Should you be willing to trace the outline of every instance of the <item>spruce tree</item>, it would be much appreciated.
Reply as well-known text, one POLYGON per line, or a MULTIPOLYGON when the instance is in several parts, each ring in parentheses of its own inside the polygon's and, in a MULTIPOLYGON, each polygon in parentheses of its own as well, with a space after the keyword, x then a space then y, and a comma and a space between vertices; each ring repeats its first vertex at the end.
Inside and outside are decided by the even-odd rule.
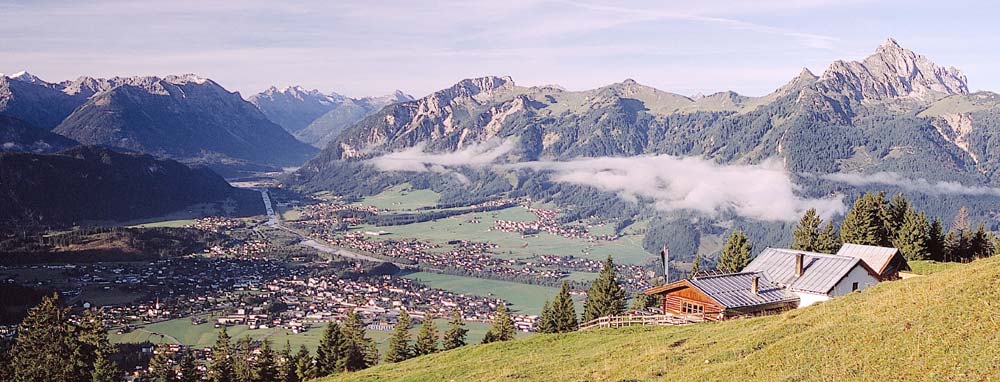
POLYGON ((555 326, 552 317, 550 305, 550 301, 546 300, 543 305, 541 312, 537 321, 537 331, 540 333, 555 333, 555 326))
POLYGON ((552 321, 554 331, 558 333, 562 333, 574 331, 578 329, 578 323, 574 305, 569 290, 568 283, 564 281, 555 299, 550 307, 551 313, 550 317, 552 321))
POLYGON ((417 338, 414 350, 415 356, 431 354, 435 353, 439 351, 437 326, 434 322, 434 313, 428 312, 423 322, 417 338))
POLYGON ((212 349, 212 360, 208 367, 208 377, 210 382, 234 382, 235 378, 233 360, 233 350, 230 342, 230 338, 224 325, 220 330, 219 334, 212 349))
POLYGON ((587 293, 587 297, 584 304, 584 321, 588 321, 605 316, 619 315, 623 313, 627 304, 625 291, 618 283, 617 276, 611 256, 609 255, 606 260, 596 279, 592 284, 587 293))
POLYGON ((491 327, 484 337, 483 343, 500 342, 513 340, 516 334, 516 330, 513 322, 504 303, 500 303, 492 319, 492 325, 491 327))
POLYGON ((315 378, 317 375, 313 358, 307 349, 304 345, 300 345, 298 352, 295 357, 296 365, 295 363, 296 371, 296 375, 299 381, 303 381, 315 378))
POLYGON ((358 314, 353 310, 348 313, 343 329, 344 341, 340 353, 342 356, 339 369, 345 371, 355 371, 364 369, 370 366, 370 359, 377 359, 377 352, 374 356, 367 354, 375 348, 368 346, 373 342, 366 335, 364 326, 358 314))
POLYGON ((449 328, 444 335, 443 344, 443 349, 448 350, 458 348, 466 345, 466 336, 468 331, 464 326, 464 322, 462 318, 460 310, 456 308, 449 323, 449 328))
POLYGON ((182 356, 179 365, 179 382, 197 382, 201 380, 201 377, 197 367, 195 356, 193 349, 187 349, 182 356))
POLYGON ((928 233, 927 246, 930 259, 941 262, 946 261, 945 246, 945 236, 943 230, 942 224, 940 219, 936 218, 931 223, 928 233))
POLYGON ((279 381, 286 382, 301 382, 296 372, 297 360, 291 350, 290 341, 286 340, 285 346, 280 354, 281 362, 279 370, 279 381))
POLYGON ((315 359, 315 370, 316 376, 321 377, 330 375, 339 371, 342 366, 342 355, 341 351, 344 347, 344 336, 340 325, 335 322, 330 322, 327 326, 317 348, 315 359))
POLYGON ((742 271, 745 266, 749 264, 753 246, 742 231, 737 230, 732 233, 726 243, 722 250, 717 268, 722 271, 728 273, 734 273, 742 271))
POLYGON ((264 339, 260 349, 260 353, 256 358, 253 375, 253 382, 278 382, 278 366, 275 358, 275 354, 268 340, 264 339))
MULTIPOLYGON (((107 351, 101 350, 97 350, 95 360, 89 381, 94 382, 120 382, 122 379, 122 373, 114 362, 110 359, 107 351)), ((187 382, 187 380, 183 380, 180 382, 187 382)))
POLYGON ((235 382, 254 382, 254 368, 252 356, 253 348, 252 341, 248 335, 237 340, 234 347, 233 356, 233 362, 234 378, 235 382))
POLYGON ((906 216, 908 212, 913 210, 910 204, 903 194, 899 193, 894 196, 887 208, 886 214, 887 218, 886 221, 891 236, 893 237, 897 236, 897 231, 902 227, 905 222, 906 216))
POLYGON ((700 253, 696 253, 694 258, 692 264, 691 270, 688 276, 688 279, 694 278, 700 270, 702 261, 701 255, 700 253))
POLYGON ((929 255, 928 241, 930 233, 930 225, 927 221, 925 215, 921 213, 919 215, 914 209, 909 209, 904 212, 902 224, 898 227, 893 243, 895 247, 899 249, 901 253, 909 261, 926 259, 929 255))
POLYGON ((165 347, 161 349, 155 349, 154 354, 149 363, 148 368, 148 382, 176 382, 176 374, 170 362, 170 356, 165 347))
POLYGON ((402 309, 398 318, 392 335, 389 341, 389 347, 385 356, 385 361, 391 363, 400 362, 411 358, 410 337, 410 321, 408 313, 402 309))
POLYGON ((971 237, 969 241, 970 251, 968 259, 971 260, 989 257, 992 252, 992 244, 989 235, 986 233, 984 224, 981 223, 975 232, 970 235, 971 237))
POLYGON ((810 208, 804 214, 795 228, 793 234, 793 243, 790 249, 813 252, 818 252, 818 244, 820 233, 820 229, 822 221, 818 215, 816 209, 810 208))
POLYGON ((13 342, 3 338, 0 338, 0 381, 14 381, 14 372, 12 368, 13 356, 12 352, 13 342))
POLYGON ((84 312, 79 321, 79 325, 73 334, 76 336, 76 344, 75 355, 77 374, 80 381, 91 381, 98 353, 102 351, 110 355, 111 351, 104 322, 99 312, 95 309, 89 309, 84 312))
POLYGON ((18 335, 12 351, 13 355, 12 365, 14 382, 58 381, 75 381, 77 377, 74 362, 68 357, 76 351, 75 342, 70 336, 67 310, 60 308, 58 294, 43 298, 40 304, 30 309, 18 328, 18 335))
POLYGON ((857 199, 852 208, 845 217, 840 230, 841 242, 846 243, 880 246, 891 246, 891 238, 887 221, 887 213, 883 194, 866 193, 857 199))
POLYGON ((836 232, 832 222, 827 222, 821 230, 816 242, 815 251, 821 253, 835 254, 839 251, 841 244, 839 237, 836 232))

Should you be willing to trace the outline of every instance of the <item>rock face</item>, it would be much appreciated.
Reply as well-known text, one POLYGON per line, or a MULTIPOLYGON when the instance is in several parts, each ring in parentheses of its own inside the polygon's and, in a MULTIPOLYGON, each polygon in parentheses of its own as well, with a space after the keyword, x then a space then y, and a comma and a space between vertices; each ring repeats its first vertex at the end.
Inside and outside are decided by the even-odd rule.
POLYGON ((317 147, 323 147, 346 128, 389 104, 414 100, 411 96, 397 90, 394 94, 377 97, 351 98, 334 93, 324 94, 317 90, 307 90, 299 86, 279 90, 274 87, 251 97, 250 102, 256 105, 267 117, 295 135, 301 141, 317 147))
POLYGON ((856 102, 869 103, 898 98, 909 98, 927 101, 943 95, 969 94, 966 78, 958 69, 939 67, 925 57, 903 48, 894 39, 890 39, 862 62, 835 61, 820 79, 817 87, 821 92, 843 95, 856 102))
POLYGON ((0 76, 0 115, 16 118, 43 129, 51 129, 56 126, 77 107, 86 101, 86 96, 65 93, 60 84, 51 84, 25 72, 21 72, 13 77, 0 76))
POLYGON ((346 98, 336 93, 324 94, 316 90, 307 90, 299 86, 290 87, 280 90, 273 86, 263 92, 250 97, 249 101, 255 105, 271 120, 284 128, 291 133, 295 133, 305 128, 316 119, 334 108, 346 98))
POLYGON ((16 152, 49 153, 58 152, 79 144, 75 141, 53 133, 47 130, 36 127, 18 119, 11 117, 0 115, 0 152, 16 152))
POLYGON ((302 163, 314 153, 314 149, 296 140, 282 128, 269 120, 252 104, 246 101, 237 93, 228 91, 211 80, 188 74, 180 76, 97 79, 82 78, 63 86, 67 92, 84 95, 91 94, 88 100, 69 115, 53 131, 88 145, 104 145, 159 155, 191 162, 222 164, 231 163, 244 163, 277 166, 294 166, 302 163))
POLYGON ((191 168, 172 160, 159 160, 148 155, 119 153, 105 148, 81 146, 56 154, 45 155, 29 153, 0 154, 0 221, 0 225, 29 224, 48 226, 59 226, 91 220, 114 220, 119 221, 158 216, 200 203, 219 203, 219 213, 262 212, 259 194, 253 191, 233 188, 220 176, 205 168, 191 168))

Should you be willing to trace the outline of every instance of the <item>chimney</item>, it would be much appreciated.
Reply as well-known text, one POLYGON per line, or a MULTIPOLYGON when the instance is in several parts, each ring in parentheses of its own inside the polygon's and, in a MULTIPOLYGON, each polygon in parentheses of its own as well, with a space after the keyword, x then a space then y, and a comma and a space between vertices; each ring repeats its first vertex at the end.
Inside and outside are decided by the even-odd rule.
POLYGON ((759 294, 759 276, 755 274, 751 279, 751 290, 752 294, 756 295, 759 294))
POLYGON ((804 254, 798 252, 795 256, 795 273, 796 277, 799 277, 803 275, 804 254))

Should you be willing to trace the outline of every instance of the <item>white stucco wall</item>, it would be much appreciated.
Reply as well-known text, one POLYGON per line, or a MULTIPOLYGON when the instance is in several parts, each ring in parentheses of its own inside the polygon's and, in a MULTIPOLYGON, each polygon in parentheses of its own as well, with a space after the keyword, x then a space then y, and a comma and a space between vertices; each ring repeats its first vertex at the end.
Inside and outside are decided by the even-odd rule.
POLYGON ((800 298, 798 308, 805 307, 819 302, 828 300, 830 297, 826 295, 815 294, 802 292, 792 292, 800 298))
POLYGON ((857 281, 858 285, 858 290, 864 290, 878 284, 879 281, 868 273, 862 265, 858 264, 849 272, 847 276, 836 285, 834 287, 829 294, 832 297, 841 296, 852 292, 852 284, 857 281))

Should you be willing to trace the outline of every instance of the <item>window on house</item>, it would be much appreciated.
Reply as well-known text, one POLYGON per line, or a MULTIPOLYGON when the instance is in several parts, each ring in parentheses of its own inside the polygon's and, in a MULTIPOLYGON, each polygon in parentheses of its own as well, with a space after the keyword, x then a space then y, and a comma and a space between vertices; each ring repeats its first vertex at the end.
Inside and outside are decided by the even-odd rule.
POLYGON ((852 291, 857 291, 859 287, 859 283, 858 282, 854 282, 853 284, 852 282, 852 291))
POLYGON ((686 301, 682 302, 682 313, 689 314, 704 314, 704 309, 703 305, 691 303, 686 301))

